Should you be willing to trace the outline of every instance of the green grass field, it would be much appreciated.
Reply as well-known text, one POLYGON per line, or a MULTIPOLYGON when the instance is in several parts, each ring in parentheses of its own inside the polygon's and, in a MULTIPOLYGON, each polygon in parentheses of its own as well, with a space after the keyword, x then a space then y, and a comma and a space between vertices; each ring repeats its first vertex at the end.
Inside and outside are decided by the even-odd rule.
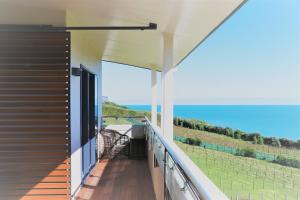
POLYGON ((293 158, 299 160, 300 160, 300 150, 275 147, 264 145, 254 144, 250 142, 234 139, 233 138, 204 131, 194 130, 186 128, 174 126, 174 131, 176 135, 186 137, 190 137, 192 138, 197 137, 201 139, 201 140, 212 144, 216 144, 225 146, 238 148, 242 149, 249 148, 255 149, 257 151, 274 154, 275 155, 281 155, 289 158, 293 158))
POLYGON ((267 199, 274 200, 274 195, 276 200, 281 200, 292 199, 297 200, 297 195, 300 194, 300 169, 291 168, 252 158, 240 157, 225 153, 206 149, 177 142, 176 143, 210 179, 231 199, 242 199, 249 199, 249 194, 252 199, 267 199))

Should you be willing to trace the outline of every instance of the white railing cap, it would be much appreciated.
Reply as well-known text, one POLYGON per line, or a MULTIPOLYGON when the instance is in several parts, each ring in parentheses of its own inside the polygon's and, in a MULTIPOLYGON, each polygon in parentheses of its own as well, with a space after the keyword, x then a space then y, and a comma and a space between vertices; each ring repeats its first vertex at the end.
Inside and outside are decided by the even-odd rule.
POLYGON ((176 144, 172 141, 167 140, 161 133, 161 131, 159 127, 154 125, 146 118, 147 121, 151 126, 159 138, 166 149, 173 159, 179 166, 189 178, 193 185, 197 190, 200 196, 200 199, 209 200, 229 200, 229 198, 210 180, 194 163, 176 144))

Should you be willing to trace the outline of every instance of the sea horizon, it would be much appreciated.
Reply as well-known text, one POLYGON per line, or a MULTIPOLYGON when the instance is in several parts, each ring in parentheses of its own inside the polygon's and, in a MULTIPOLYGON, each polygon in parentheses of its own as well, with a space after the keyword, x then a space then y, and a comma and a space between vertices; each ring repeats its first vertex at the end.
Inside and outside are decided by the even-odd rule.
MULTIPOLYGON (((199 104, 201 105, 193 104, 176 104, 174 107, 174 116, 190 119, 196 119, 201 120, 213 125, 224 127, 229 127, 233 129, 239 129, 248 133, 260 133, 262 136, 269 137, 285 138, 293 140, 300 140, 300 105, 228 105, 213 105, 199 104)), ((131 109, 138 111, 151 111, 151 105, 133 104, 127 104, 126 106, 131 109)), ((160 112, 160 105, 158 105, 158 112, 160 112)))

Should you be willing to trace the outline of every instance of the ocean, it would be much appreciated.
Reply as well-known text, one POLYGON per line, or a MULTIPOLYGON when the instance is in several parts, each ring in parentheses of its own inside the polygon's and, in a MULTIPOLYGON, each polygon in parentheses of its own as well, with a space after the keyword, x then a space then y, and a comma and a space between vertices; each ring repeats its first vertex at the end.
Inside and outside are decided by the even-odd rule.
MULTIPOLYGON (((286 138, 294 140, 300 140, 300 105, 254 105, 174 105, 174 116, 183 118, 203 120, 213 125, 225 127, 229 127, 251 133, 257 132, 264 136, 272 136, 280 138, 286 138)), ((151 111, 151 105, 126 105, 128 108, 139 111, 151 111)), ((160 112, 160 105, 157 110, 160 112)))

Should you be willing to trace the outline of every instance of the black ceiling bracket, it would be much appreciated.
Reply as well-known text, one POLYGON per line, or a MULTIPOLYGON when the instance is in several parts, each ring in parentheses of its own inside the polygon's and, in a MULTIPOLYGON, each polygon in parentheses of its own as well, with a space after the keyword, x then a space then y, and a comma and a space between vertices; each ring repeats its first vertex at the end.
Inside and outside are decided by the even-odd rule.
POLYGON ((148 26, 73 26, 67 27, 69 26, 64 27, 60 27, 49 25, 14 25, 4 24, 0 25, 0 31, 39 31, 43 32, 60 31, 90 31, 111 30, 156 30, 157 28, 157 24, 153 23, 149 23, 148 26))
POLYGON ((82 69, 81 68, 77 68, 73 67, 71 68, 72 70, 72 75, 75 76, 81 76, 82 69))

